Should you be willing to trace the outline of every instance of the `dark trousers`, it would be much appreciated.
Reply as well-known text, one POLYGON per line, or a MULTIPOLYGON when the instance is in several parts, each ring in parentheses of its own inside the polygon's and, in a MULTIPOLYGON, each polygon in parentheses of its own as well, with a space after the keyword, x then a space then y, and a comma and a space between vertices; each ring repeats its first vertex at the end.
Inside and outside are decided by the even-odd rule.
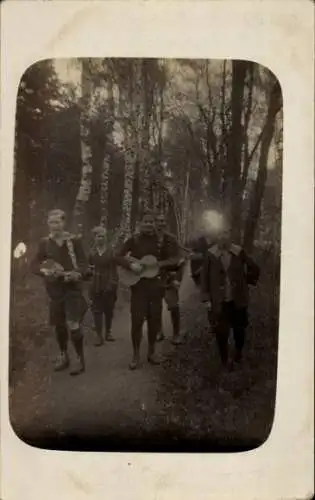
POLYGON ((230 331, 232 328, 234 338, 237 360, 241 357, 245 341, 245 334, 248 323, 248 319, 247 308, 240 308, 236 307, 234 302, 223 302, 221 310, 219 314, 212 318, 212 323, 214 326, 217 346, 221 360, 225 364, 228 360, 228 346, 230 331))
POLYGON ((156 340, 159 329, 160 323, 162 299, 162 288, 159 282, 155 280, 142 280, 131 289, 131 334, 133 347, 135 356, 139 354, 142 335, 143 322, 147 321, 148 331, 149 354, 153 354, 156 340))
POLYGON ((95 325, 96 333, 101 336, 103 331, 103 319, 105 316, 105 330, 107 334, 110 333, 112 325, 113 318, 115 306, 117 299, 117 289, 116 288, 109 290, 104 290, 97 293, 92 293, 91 298, 92 302, 91 307, 93 313, 95 325))

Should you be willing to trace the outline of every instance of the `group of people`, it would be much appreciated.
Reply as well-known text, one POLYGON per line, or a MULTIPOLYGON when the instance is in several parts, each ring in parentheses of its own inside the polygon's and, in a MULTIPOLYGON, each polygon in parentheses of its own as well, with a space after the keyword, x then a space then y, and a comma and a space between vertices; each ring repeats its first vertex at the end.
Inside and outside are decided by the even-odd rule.
MULTIPOLYGON (((56 209, 48 213, 49 235, 41 240, 32 265, 33 273, 43 277, 50 304, 50 323, 54 327, 60 353, 55 367, 56 371, 67 370, 71 365, 68 352, 69 336, 76 354, 71 366, 70 375, 79 375, 85 371, 85 361, 82 322, 89 306, 83 292, 83 282, 89 281, 90 306, 93 314, 96 339, 96 346, 101 346, 106 342, 113 342, 112 325, 119 283, 119 268, 125 269, 139 276, 139 280, 131 286, 131 298, 130 303, 131 323, 132 357, 129 369, 134 370, 140 367, 140 353, 143 325, 147 322, 148 340, 147 361, 156 366, 161 362, 156 352, 156 343, 164 339, 162 320, 163 300, 167 305, 171 316, 173 332, 172 343, 176 346, 183 343, 180 325, 179 292, 186 260, 182 254, 182 248, 176 238, 168 232, 164 216, 146 213, 143 217, 138 231, 118 248, 113 248, 108 240, 106 229, 101 226, 93 228, 93 244, 88 254, 84 251, 81 238, 66 231, 66 217, 63 211, 56 209), (155 256, 159 271, 154 277, 141 277, 142 270, 141 259, 147 255, 155 256)), ((256 285, 259 274, 259 268, 243 249, 231 243, 230 227, 225 227, 218 235, 215 243, 207 239, 206 235, 197 242, 190 255, 193 280, 201 288, 201 300, 206 303, 209 321, 215 332, 218 350, 223 366, 228 366, 231 361, 228 350, 229 329, 234 330, 235 348, 233 362, 241 362, 248 319, 248 285, 256 285)))
POLYGON ((140 347, 144 322, 147 321, 148 337, 148 363, 159 364, 160 361, 155 350, 156 342, 163 340, 162 316, 163 300, 167 303, 172 319, 173 329, 172 344, 179 345, 182 341, 180 333, 179 288, 184 264, 176 238, 167 232, 164 217, 147 214, 143 217, 138 232, 130 238, 118 249, 112 248, 108 241, 106 229, 101 226, 93 228, 93 245, 88 255, 84 252, 81 239, 65 230, 66 218, 62 210, 52 210, 48 215, 49 235, 41 240, 35 257, 32 263, 32 269, 35 274, 43 277, 50 303, 50 324, 54 326, 60 353, 55 367, 56 371, 67 370, 70 365, 68 350, 69 335, 76 353, 76 358, 70 373, 75 376, 85 371, 84 345, 83 339, 82 322, 88 307, 82 285, 84 281, 90 281, 89 292, 91 309, 93 313, 97 347, 115 340, 112 333, 112 325, 119 283, 118 267, 127 268, 136 274, 142 272, 138 263, 129 261, 129 256, 139 260, 146 255, 154 255, 158 261, 159 273, 153 279, 141 278, 131 289, 131 334, 133 350, 133 356, 129 367, 133 370, 140 366, 140 347), (58 268, 46 265, 51 262, 60 264, 58 268))

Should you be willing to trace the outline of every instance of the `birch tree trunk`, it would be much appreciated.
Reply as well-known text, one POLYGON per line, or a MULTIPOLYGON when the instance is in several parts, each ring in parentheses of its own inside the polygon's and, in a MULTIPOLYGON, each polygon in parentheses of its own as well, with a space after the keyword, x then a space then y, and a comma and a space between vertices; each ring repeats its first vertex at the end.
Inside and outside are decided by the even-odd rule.
POLYGON ((115 105, 113 91, 113 83, 112 79, 110 75, 108 75, 108 80, 106 86, 107 91, 108 109, 108 116, 106 122, 106 138, 104 151, 104 155, 101 174, 100 193, 101 219, 100 221, 102 226, 107 227, 108 217, 108 192, 110 169, 110 161, 109 146, 113 141, 113 130, 115 118, 115 105))
MULTIPOLYGON (((141 137, 139 142, 140 150, 140 169, 142 181, 141 192, 142 192, 143 208, 146 212, 151 206, 150 200, 151 198, 150 179, 151 175, 150 166, 150 113, 151 101, 149 80, 148 67, 148 62, 144 59, 139 65, 137 69, 138 83, 142 91, 143 112, 140 121, 141 126, 140 131, 141 137)), ((141 103, 138 107, 141 115, 141 103)), ((153 205, 155 195, 153 190, 153 205)))
POLYGON ((121 234, 125 239, 130 235, 131 231, 131 213, 132 205, 133 185, 134 175, 135 161, 135 157, 134 146, 131 140, 131 133, 130 126, 126 126, 125 131, 125 168, 124 183, 122 215, 121 228, 121 234))
POLYGON ((90 142, 90 130, 89 126, 90 120, 90 107, 92 88, 92 84, 89 73, 89 59, 83 59, 81 63, 81 89, 82 87, 81 104, 80 128, 81 136, 81 157, 82 161, 81 176, 81 180, 74 207, 73 214, 73 228, 75 232, 79 233, 83 230, 84 224, 84 218, 86 205, 90 197, 92 184, 92 164, 91 162, 92 154, 90 142))
POLYGON ((131 232, 131 222, 133 190, 135 169, 136 157, 135 131, 134 112, 134 69, 131 62, 129 69, 128 90, 128 98, 121 108, 123 117, 124 131, 125 159, 124 186, 122 208, 122 218, 120 228, 120 238, 127 238, 131 232))

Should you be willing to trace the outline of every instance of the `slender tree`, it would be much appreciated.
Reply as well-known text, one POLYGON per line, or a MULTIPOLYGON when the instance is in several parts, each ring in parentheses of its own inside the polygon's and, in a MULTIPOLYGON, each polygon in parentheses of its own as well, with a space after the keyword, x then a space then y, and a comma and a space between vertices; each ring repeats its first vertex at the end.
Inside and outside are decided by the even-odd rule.
POLYGON ((106 75, 105 87, 107 92, 107 112, 105 122, 105 134, 104 155, 102 164, 100 188, 101 221, 101 224, 105 227, 107 227, 108 219, 108 194, 109 186, 110 164, 111 160, 110 149, 113 142, 113 132, 115 120, 115 109, 114 90, 114 86, 111 71, 109 70, 106 75))
POLYGON ((227 170, 226 174, 227 180, 227 189, 225 195, 225 208, 231 221, 235 240, 240 239, 241 229, 242 192, 241 187, 242 157, 243 129, 242 124, 242 112, 244 101, 245 81, 249 63, 245 61, 232 60, 232 80, 231 103, 232 120, 230 133, 228 138, 227 163, 227 170))
POLYGON ((250 251, 253 245, 254 237, 259 217, 268 171, 268 161, 269 153, 275 130, 275 125, 276 117, 282 106, 282 97, 280 84, 276 80, 270 92, 268 108, 266 119, 262 134, 260 151, 258 175, 252 195, 250 203, 249 213, 246 223, 244 237, 244 246, 250 251))
POLYGON ((125 160, 124 183, 124 187, 122 205, 122 217, 120 229, 120 237, 125 238, 129 236, 131 231, 131 217, 135 168, 137 159, 136 155, 137 147, 137 138, 135 128, 135 118, 136 120, 134 98, 135 92, 135 69, 132 61, 127 61, 127 83, 125 88, 120 88, 120 105, 123 122, 125 160), (126 87, 127 89, 127 96, 126 93, 126 87))
POLYGON ((91 61, 88 59, 82 59, 81 64, 81 97, 80 108, 81 112, 80 117, 81 145, 81 179, 79 189, 76 198, 73 214, 73 228, 75 232, 80 232, 84 230, 85 208, 90 197, 92 184, 92 156, 90 134, 91 102, 92 91, 93 89, 91 75, 91 61))

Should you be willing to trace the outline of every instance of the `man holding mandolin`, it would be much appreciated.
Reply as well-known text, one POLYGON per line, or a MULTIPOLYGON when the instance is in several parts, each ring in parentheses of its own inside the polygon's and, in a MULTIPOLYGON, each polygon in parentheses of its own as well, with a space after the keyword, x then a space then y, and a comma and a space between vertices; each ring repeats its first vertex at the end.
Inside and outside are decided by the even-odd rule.
POLYGON ((32 263, 32 269, 34 273, 44 278, 47 293, 50 300, 50 322, 55 327, 56 337, 60 351, 60 355, 55 367, 56 371, 66 370, 70 364, 68 353, 68 331, 70 332, 71 338, 77 357, 76 364, 71 371, 71 375, 77 375, 85 371, 85 366, 83 340, 81 325, 84 315, 87 309, 87 304, 81 291, 81 282, 87 272, 87 262, 80 239, 65 231, 65 214, 62 210, 56 209, 49 212, 48 217, 49 236, 41 240, 35 257, 32 263))
MULTIPOLYGON (((161 246, 155 228, 155 219, 153 214, 147 212, 142 219, 139 233, 128 239, 123 245, 119 255, 119 265, 125 269, 126 274, 130 273, 131 297, 131 333, 133 349, 133 354, 130 370, 138 369, 140 362, 140 348, 143 324, 146 319, 148 327, 148 361, 152 364, 160 364, 155 352, 155 346, 161 319, 163 290, 163 286, 160 275, 162 271, 176 267, 180 259, 179 249, 175 239, 171 238, 165 238, 161 246)), ((125 281, 121 274, 121 282, 125 281)))

